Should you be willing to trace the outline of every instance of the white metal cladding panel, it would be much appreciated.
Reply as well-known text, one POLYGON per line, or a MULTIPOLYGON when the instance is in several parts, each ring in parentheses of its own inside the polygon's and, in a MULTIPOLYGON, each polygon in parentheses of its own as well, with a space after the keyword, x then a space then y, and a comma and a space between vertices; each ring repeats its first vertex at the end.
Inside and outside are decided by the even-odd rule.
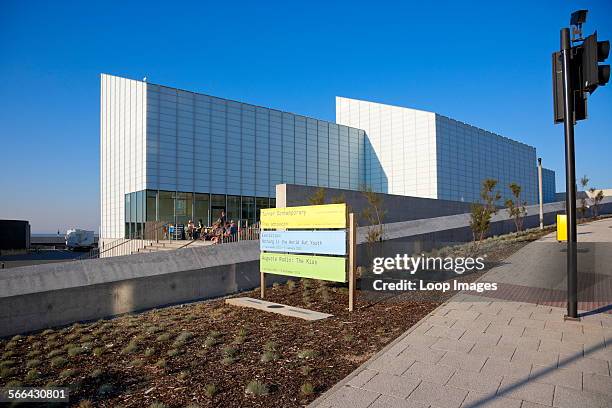
POLYGON ((144 189, 146 176, 145 160, 144 156, 146 151, 145 129, 146 119, 146 84, 140 81, 135 81, 123 78, 102 74, 101 79, 101 224, 102 238, 121 238, 124 234, 124 193, 144 189))
POLYGON ((498 135, 437 114, 436 124, 437 132, 438 171, 439 175, 438 185, 440 198, 462 201, 474 202, 478 200, 483 179, 492 178, 498 181, 498 189, 502 195, 501 204, 508 198, 512 197, 509 186, 512 182, 520 185, 522 189, 521 198, 531 204, 537 203, 537 180, 536 155, 535 148, 498 135))
POLYGON ((366 135, 362 138, 364 157, 358 164, 366 184, 375 191, 393 194, 437 198, 436 170, 435 117, 434 113, 341 97, 336 97, 336 122, 364 130, 366 135))
POLYGON ((361 130, 275 110, 147 83, 146 166, 146 188, 249 196, 274 197, 276 184, 285 183, 358 189, 364 181, 364 134, 361 130))

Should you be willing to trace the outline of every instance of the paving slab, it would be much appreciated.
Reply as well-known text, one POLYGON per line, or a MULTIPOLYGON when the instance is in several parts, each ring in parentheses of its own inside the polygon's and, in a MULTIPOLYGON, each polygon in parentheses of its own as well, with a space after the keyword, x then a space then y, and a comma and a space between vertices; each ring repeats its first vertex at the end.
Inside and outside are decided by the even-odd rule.
MULTIPOLYGON (((479 407, 538 408, 546 407, 567 408, 612 408, 612 314, 587 315, 579 322, 563 320, 565 309, 558 307, 514 300, 508 301, 465 293, 459 293, 402 335, 399 339, 361 367, 356 375, 351 376, 313 403, 317 407, 344 407, 473 408, 479 407)), ((521 284, 543 281, 525 255, 536 253, 544 247, 531 248, 530 244, 510 257, 504 265, 493 269, 483 276, 482 280, 521 284)), ((612 242, 612 229, 605 227, 605 231, 612 242)), ((612 219, 606 223, 612 228, 612 219)))
POLYGON ((241 297, 235 298, 226 299, 226 303, 235 306, 252 308, 268 312, 280 314, 285 316, 294 317, 310 321, 322 320, 333 316, 333 315, 296 307, 270 302, 264 300, 247 297, 241 297))

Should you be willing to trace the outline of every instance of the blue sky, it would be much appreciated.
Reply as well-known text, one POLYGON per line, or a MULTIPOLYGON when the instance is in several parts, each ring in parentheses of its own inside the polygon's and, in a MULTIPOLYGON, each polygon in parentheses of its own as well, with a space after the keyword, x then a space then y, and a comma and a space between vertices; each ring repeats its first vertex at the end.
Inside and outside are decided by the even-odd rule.
MULTIPOLYGON (((149 81, 290 111, 332 121, 335 117, 335 94, 434 111, 535 146, 547 167, 557 171, 557 191, 564 191, 563 127, 552 125, 550 54, 559 47, 559 28, 567 25, 571 11, 581 8, 590 9, 585 32, 598 30, 600 39, 612 39, 612 5, 611 1, 485 2, 285 2, 181 2, 180 6, 151 2, 28 2, 3 0, 0 4, 0 141, 2 156, 0 218, 30 219, 33 232, 49 232, 74 226, 99 230, 99 74, 103 72, 133 78, 149 77, 149 81)), ((612 84, 598 89, 589 101, 589 119, 576 127, 577 175, 589 174, 593 186, 612 188, 612 84)))

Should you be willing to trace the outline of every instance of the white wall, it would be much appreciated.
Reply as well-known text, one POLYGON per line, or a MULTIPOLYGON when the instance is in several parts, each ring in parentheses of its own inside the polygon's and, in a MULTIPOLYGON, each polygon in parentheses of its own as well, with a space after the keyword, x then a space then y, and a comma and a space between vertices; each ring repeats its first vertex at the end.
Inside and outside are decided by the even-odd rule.
POLYGON ((101 79, 101 110, 100 135, 101 157, 101 238, 106 241, 124 236, 124 197, 125 193, 144 189, 146 176, 145 160, 146 142, 145 138, 146 110, 146 90, 147 84, 143 82, 102 74, 101 79))
POLYGON ((342 97, 336 97, 336 121, 341 124, 365 130, 365 158, 366 162, 365 183, 376 192, 430 198, 437 198, 436 135, 435 113, 342 97))

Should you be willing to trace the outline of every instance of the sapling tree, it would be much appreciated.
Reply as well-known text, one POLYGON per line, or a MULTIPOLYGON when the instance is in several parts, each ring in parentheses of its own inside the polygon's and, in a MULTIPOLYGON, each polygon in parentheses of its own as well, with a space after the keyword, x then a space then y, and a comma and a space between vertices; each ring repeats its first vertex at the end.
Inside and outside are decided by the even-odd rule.
POLYGON ((497 213, 497 208, 496 204, 502 196, 498 191, 493 192, 498 182, 496 179, 483 179, 480 195, 480 202, 471 204, 471 216, 470 225, 473 235, 474 246, 477 248, 487 233, 490 227, 490 222, 492 215, 497 213))
POLYGON ((509 185, 512 195, 515 198, 510 198, 505 201, 505 205, 509 216, 513 219, 516 227, 516 232, 522 231, 523 226, 524 218, 527 212, 526 209, 526 201, 521 201, 521 186, 514 182, 509 185))
POLYGON ((595 188, 591 187, 589 190, 590 194, 590 198, 592 209, 593 218, 596 219, 599 215, 599 205, 603 199, 604 195, 603 190, 596 190, 595 188))
POLYGON ((589 182, 589 178, 585 175, 579 180, 580 184, 582 193, 580 200, 580 208, 579 206, 578 210, 580 213, 582 219, 584 219, 587 211, 587 199, 585 195, 586 188, 589 182))

